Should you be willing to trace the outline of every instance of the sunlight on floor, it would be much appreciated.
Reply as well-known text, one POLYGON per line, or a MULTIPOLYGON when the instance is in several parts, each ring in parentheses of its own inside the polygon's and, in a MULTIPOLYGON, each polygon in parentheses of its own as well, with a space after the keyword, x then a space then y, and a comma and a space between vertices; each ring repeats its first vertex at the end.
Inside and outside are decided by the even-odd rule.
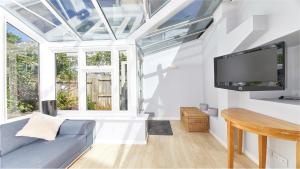
MULTIPOLYGON (((69 168, 222 168, 226 167, 227 159, 227 152, 225 148, 215 140, 213 136, 208 133, 187 133, 178 121, 172 121, 172 125, 174 136, 150 136, 147 145, 116 145, 98 144, 93 146, 93 148, 84 155, 69 168)), ((235 161, 236 168, 258 168, 255 164, 243 155, 237 155, 235 161)))

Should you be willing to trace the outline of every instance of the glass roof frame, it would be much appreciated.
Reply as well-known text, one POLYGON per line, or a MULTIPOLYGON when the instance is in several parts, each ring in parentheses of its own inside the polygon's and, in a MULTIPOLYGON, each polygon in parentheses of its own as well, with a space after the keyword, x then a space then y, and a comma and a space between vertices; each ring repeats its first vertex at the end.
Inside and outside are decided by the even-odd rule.
MULTIPOLYGON (((128 7, 131 12, 130 6, 133 6, 133 13, 128 15, 131 15, 131 20, 124 21, 125 23, 121 29, 123 33, 122 37, 117 37, 116 26, 113 25, 113 23, 122 22, 122 20, 118 21, 119 18, 115 18, 117 19, 110 24, 110 18, 115 16, 106 16, 109 15, 104 10, 100 0, 78 0, 66 2, 69 0, 38 0, 34 1, 26 0, 8 0, 4 3, 0 3, 1 7, 6 10, 12 14, 17 18, 22 21, 28 26, 39 33, 43 38, 50 42, 71 41, 79 41, 102 40, 113 40, 124 39, 132 34, 144 24, 149 17, 149 13, 147 10, 147 6, 145 6, 149 0, 142 0, 134 2, 128 1, 123 2, 119 1, 107 1, 103 0, 106 4, 111 5, 116 10, 114 15, 119 15, 118 11, 122 11, 122 7, 125 12, 125 15, 128 7), (85 34, 78 33, 78 29, 79 24, 75 25, 69 22, 68 18, 64 17, 70 14, 66 11, 70 8, 74 9, 74 15, 77 17, 77 23, 83 20, 78 19, 80 16, 80 11, 85 9, 92 13, 91 15, 99 17, 99 23, 97 20, 95 26, 90 26, 97 31, 98 39, 93 38, 91 39, 85 38, 85 34), (58 32, 55 30, 64 30, 68 32, 67 38, 48 38, 52 35, 46 35, 40 27, 47 27, 51 32, 55 28, 54 32, 58 32), (107 34, 104 35, 110 38, 108 39, 102 39, 104 34, 99 33, 99 28, 95 28, 102 23, 101 29, 107 31, 107 34), (19 11, 14 11, 15 7, 10 9, 13 5, 19 6, 25 12, 29 14, 23 15, 19 11), (34 6, 29 5, 29 7, 37 9, 33 11, 42 11, 36 13, 25 7, 30 3, 38 3, 40 6, 34 6), (134 6, 136 6, 137 11, 134 14, 134 6), (23 6, 20 6, 22 2, 27 5, 23 6), (53 24, 53 20, 55 23, 59 21, 58 25, 53 24), (92 11, 91 11, 87 8, 92 8, 92 11), (135 14, 138 18, 134 17, 135 14), (48 11, 49 15, 46 15, 48 11), (47 10, 47 12, 43 11, 47 10), (50 18, 50 20, 46 20, 50 18)), ((87 32, 89 37, 93 37, 93 33, 96 33, 94 30, 91 32, 87 32)), ((93 21, 94 17, 89 20, 93 21)), ((81 25, 86 26, 83 22, 81 25)), ((67 35, 66 33, 62 35, 67 35)), ((162 8, 159 8, 158 11, 162 8)))
POLYGON ((103 11, 103 10, 97 0, 91 0, 91 1, 93 4, 96 10, 100 16, 100 17, 106 28, 111 36, 113 40, 117 40, 116 36, 112 29, 112 28, 109 23, 103 11))
POLYGON ((77 40, 82 41, 82 39, 72 28, 60 15, 58 12, 57 14, 57 12, 47 0, 40 0, 42 4, 44 4, 47 9, 51 12, 52 12, 52 13, 62 24, 66 26, 67 30, 68 28, 76 38, 77 40))
MULTIPOLYGON (((126 30, 127 35, 126 37, 130 36, 133 32, 134 31, 141 27, 145 22, 146 24, 146 18, 148 18, 148 12, 144 6, 149 0, 136 0, 137 3, 132 3, 130 0, 128 4, 126 2, 117 1, 113 2, 112 0, 112 4, 105 4, 108 3, 104 0, 91 0, 98 4, 99 7, 102 13, 104 18, 103 19, 107 21, 109 27, 116 38, 117 39, 123 39, 122 35, 123 35, 126 30), (131 11, 133 7, 138 8, 139 6, 140 5, 141 5, 142 11, 142 19, 138 26, 135 27, 135 29, 134 29, 135 21, 137 20, 138 16, 131 17, 123 31, 120 36, 119 28, 115 29, 113 27, 113 20, 119 18, 115 18, 116 13, 119 14, 123 15, 126 8, 123 7, 125 7, 129 8, 129 10, 125 12, 129 13, 133 12, 131 11), (122 10, 119 9, 123 8, 122 9, 122 10), (122 36, 121 37, 121 38, 118 37, 122 36), (113 6, 108 6, 111 5, 113 6)), ((126 14, 122 17, 125 18, 126 14)))
POLYGON ((175 46, 178 44, 185 43, 199 38, 213 22, 214 18, 213 14, 216 10, 219 5, 221 4, 222 0, 193 0, 191 3, 179 11, 166 21, 158 26, 154 28, 144 36, 136 40, 137 44, 147 53, 152 53, 161 49, 161 46, 166 46, 170 47, 175 46))
MULTIPOLYGON (((98 4, 94 2, 91 0, 86 1, 84 0, 79 0, 71 1, 73 0, 68 0, 70 6, 66 6, 63 4, 67 1, 59 0, 54 1, 52 0, 43 0, 45 1, 49 4, 54 11, 65 21, 73 31, 75 33, 80 37, 81 41, 100 40, 116 40, 113 35, 110 31, 109 27, 106 25, 104 17, 102 15, 104 14, 99 9, 98 4), (89 12, 87 7, 77 12, 70 10, 66 9, 65 7, 71 8, 73 3, 78 3, 82 5, 87 5, 84 3, 88 3, 89 2, 92 3, 92 9, 91 7, 89 12), (95 26, 100 26, 96 28, 100 29, 103 28, 104 30, 103 38, 99 39, 90 39, 94 37, 95 36, 92 37, 87 35, 91 34, 91 30, 95 29, 95 26), (58 3, 59 7, 55 6, 54 2, 58 3), (96 15, 91 17, 91 13, 96 13, 96 15), (95 23, 91 21, 92 19, 97 22, 95 23), (86 30, 86 26, 90 28, 86 30), (72 17, 68 16, 72 14, 72 17), (91 26, 92 22, 94 24, 91 26), (82 28, 84 30, 79 30, 82 28)), ((101 32, 98 36, 102 36, 101 32)))
POLYGON ((73 33, 73 31, 67 29, 67 28, 60 20, 56 18, 50 10, 40 1, 35 1, 20 2, 17 0, 10 0, 10 6, 4 6, 5 2, 6 1, 2 1, 3 3, 4 4, 0 3, 0 7, 5 10, 13 16, 18 19, 38 34, 44 39, 47 41, 53 41, 60 42, 64 41, 66 42, 71 41, 75 41, 76 37, 73 33), (41 5, 44 14, 51 14, 46 17, 39 13, 38 13, 40 9, 38 10, 32 9, 28 9, 34 6, 41 5), (48 33, 54 31, 52 30, 56 31, 59 30, 59 33, 63 33, 62 37, 61 35, 55 34, 55 36, 49 36, 48 33), (40 25, 40 27, 36 26, 34 26, 38 24, 35 22, 46 24, 44 25, 40 25), (64 38, 56 39, 59 36, 64 38), (65 27, 61 27, 62 24, 65 27), (51 29, 49 29, 49 26, 51 26, 51 29), (27 20, 26 21, 27 18, 31 18, 27 20), (38 18, 40 20, 35 20, 38 18), (53 40, 48 40, 51 39, 53 40))
MULTIPOLYGON (((6 3, 0 3, 1 6, 20 20, 36 31, 49 42, 78 41, 105 40, 116 40, 128 37, 143 25, 146 21, 166 6, 171 0, 134 0, 136 1, 128 0, 4 0, 6 3)), ((192 6, 191 4, 180 11, 174 16, 151 32, 142 38, 145 39, 149 37, 150 42, 156 39, 161 39, 162 42, 191 35, 203 29, 200 22, 213 18, 211 14, 194 20, 182 20, 181 22, 167 25, 167 23, 180 13, 187 14, 191 14, 182 12, 192 6), (183 27, 196 27, 190 30, 183 27)), ((200 3, 199 10, 204 7, 209 7, 206 11, 213 12, 218 5, 216 2, 221 2, 221 0, 213 0, 214 2, 210 4, 210 0, 194 0, 194 2, 200 3)), ((199 14, 198 7, 195 7, 196 11, 191 12, 199 14)), ((182 19, 181 15, 178 19, 182 19)), ((152 44, 146 44, 146 46, 151 45, 152 44)))

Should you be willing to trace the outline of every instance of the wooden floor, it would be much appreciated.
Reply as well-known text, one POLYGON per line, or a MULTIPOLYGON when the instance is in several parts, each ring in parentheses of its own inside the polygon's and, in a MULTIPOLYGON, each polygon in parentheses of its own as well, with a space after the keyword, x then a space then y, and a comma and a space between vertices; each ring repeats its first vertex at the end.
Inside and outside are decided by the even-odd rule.
MULTIPOLYGON (((78 168, 226 168, 227 160, 227 150, 220 144, 217 141, 210 133, 188 133, 184 130, 179 121, 172 121, 171 123, 174 134, 173 136, 150 136, 147 145, 94 145, 93 148, 84 155, 69 168, 73 169, 78 168)), ((242 155, 236 155, 235 162, 235 168, 258 168, 255 164, 246 157, 242 155)))

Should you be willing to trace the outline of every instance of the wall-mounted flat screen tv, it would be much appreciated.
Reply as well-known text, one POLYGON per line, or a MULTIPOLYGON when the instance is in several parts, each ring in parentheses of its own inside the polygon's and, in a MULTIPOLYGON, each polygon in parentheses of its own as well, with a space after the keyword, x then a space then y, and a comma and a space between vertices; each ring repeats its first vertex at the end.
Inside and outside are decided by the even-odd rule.
POLYGON ((244 91, 256 91, 279 90, 285 90, 285 45, 284 41, 279 43, 263 46, 256 48, 231 54, 226 55, 218 57, 214 59, 215 81, 215 87, 233 90, 244 91))

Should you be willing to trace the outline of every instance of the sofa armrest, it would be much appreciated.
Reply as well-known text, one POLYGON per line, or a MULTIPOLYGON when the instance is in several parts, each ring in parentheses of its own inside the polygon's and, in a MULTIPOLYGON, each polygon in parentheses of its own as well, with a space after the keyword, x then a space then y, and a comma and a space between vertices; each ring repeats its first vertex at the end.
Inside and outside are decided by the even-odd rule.
POLYGON ((95 127, 95 121, 91 120, 65 120, 61 126, 59 130, 58 136, 59 135, 87 135, 93 132, 93 131, 95 127))

